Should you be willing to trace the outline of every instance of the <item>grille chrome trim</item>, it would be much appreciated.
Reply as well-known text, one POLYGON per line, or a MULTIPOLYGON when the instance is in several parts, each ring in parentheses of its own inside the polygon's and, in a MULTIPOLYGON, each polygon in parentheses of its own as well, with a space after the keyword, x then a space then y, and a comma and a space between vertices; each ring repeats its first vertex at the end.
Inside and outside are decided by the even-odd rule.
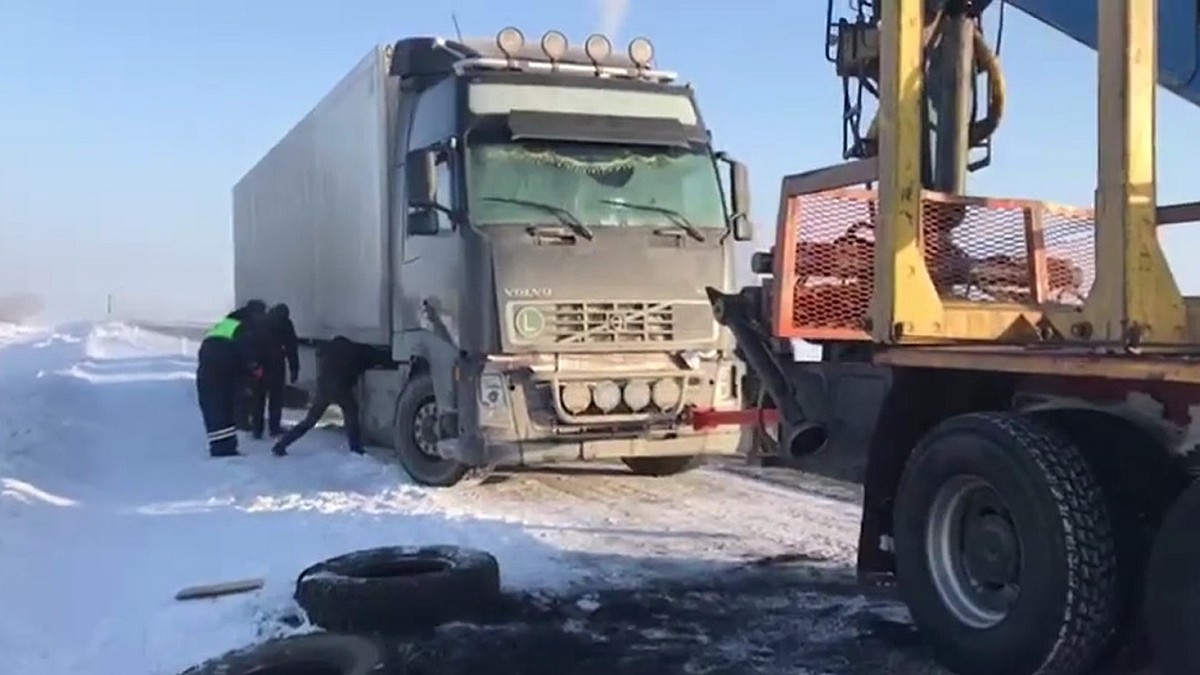
POLYGON ((643 345, 652 346, 699 342, 714 340, 718 330, 714 320, 703 335, 688 325, 689 311, 711 312, 707 302, 658 300, 652 301, 615 301, 607 300, 559 301, 511 302, 507 304, 507 332, 515 343, 529 345, 589 346, 612 345, 643 345), (540 326, 535 333, 522 333, 522 327, 540 326), (537 311, 537 320, 532 319, 530 311, 537 311))

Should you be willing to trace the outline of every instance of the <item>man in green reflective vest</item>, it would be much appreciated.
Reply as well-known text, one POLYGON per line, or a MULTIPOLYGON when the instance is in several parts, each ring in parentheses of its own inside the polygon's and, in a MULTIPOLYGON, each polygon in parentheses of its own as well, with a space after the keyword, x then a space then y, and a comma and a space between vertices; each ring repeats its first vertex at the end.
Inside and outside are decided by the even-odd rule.
POLYGON ((214 325, 200 345, 196 377, 197 394, 206 431, 210 454, 214 457, 238 456, 238 442, 235 415, 236 400, 245 378, 249 376, 262 376, 256 357, 253 330, 266 314, 266 304, 259 300, 252 300, 245 305, 231 313, 214 325))

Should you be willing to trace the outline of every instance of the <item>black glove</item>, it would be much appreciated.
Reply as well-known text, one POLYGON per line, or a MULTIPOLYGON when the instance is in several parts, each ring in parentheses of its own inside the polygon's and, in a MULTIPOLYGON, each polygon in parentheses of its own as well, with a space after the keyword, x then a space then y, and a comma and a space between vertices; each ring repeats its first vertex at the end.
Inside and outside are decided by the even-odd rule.
POLYGON ((298 379, 299 373, 299 368, 297 367, 290 370, 290 383, 295 384, 298 379))

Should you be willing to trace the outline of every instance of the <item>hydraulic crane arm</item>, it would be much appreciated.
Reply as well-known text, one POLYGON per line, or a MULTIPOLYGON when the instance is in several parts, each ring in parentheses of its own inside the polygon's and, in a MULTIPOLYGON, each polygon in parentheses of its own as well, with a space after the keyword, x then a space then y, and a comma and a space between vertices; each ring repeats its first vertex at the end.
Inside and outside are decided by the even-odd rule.
MULTIPOLYGON (((1159 0, 1158 45, 1159 58, 1157 79, 1160 85, 1194 105, 1200 106, 1200 4, 1195 0, 1159 0)), ((976 0, 975 5, 981 11, 990 6, 1005 2, 1093 50, 1097 48, 1098 20, 1098 4, 1093 1, 1065 0, 976 0)))

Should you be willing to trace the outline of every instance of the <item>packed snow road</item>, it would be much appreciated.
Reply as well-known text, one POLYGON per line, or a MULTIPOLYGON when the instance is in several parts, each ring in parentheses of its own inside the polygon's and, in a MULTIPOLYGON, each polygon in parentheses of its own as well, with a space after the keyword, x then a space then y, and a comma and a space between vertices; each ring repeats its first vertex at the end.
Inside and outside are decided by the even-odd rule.
MULTIPOLYGON (((195 341, 122 324, 81 324, 43 331, 0 327, 0 597, 0 648, 8 672, 36 675, 139 673, 170 675, 228 650, 298 629, 291 594, 296 573, 314 561, 352 550, 390 544, 449 543, 485 549, 499 558, 504 586, 519 597, 529 640, 556 630, 560 636, 601 635, 601 643, 632 649, 638 640, 612 632, 635 630, 661 654, 701 648, 671 637, 670 605, 677 604, 691 626, 709 611, 726 638, 741 619, 791 645, 792 662, 830 673, 853 672, 847 664, 871 661, 861 653, 878 621, 908 635, 893 606, 856 596, 849 574, 857 532, 857 507, 851 499, 766 483, 712 468, 669 479, 639 478, 615 469, 570 468, 503 475, 483 486, 430 491, 413 486, 392 462, 346 453, 340 432, 318 430, 300 441, 289 458, 271 457, 266 442, 245 442, 245 458, 208 458, 193 388, 195 341), (172 598, 184 586, 250 577, 267 579, 261 592, 189 604, 172 598), (756 563, 781 557, 803 561, 769 573, 756 563), (580 593, 599 609, 575 617, 580 593), (743 586, 717 588, 718 570, 743 586), (629 619, 642 607, 653 626, 629 619), (812 635, 796 636, 791 625, 809 625, 812 635), (564 628, 586 624, 591 616, 592 632, 564 628)), ((477 641, 504 652, 521 642, 521 632, 482 629, 477 641)), ((885 640, 873 648, 876 667, 900 668, 885 640)), ((755 663, 773 660, 742 639, 743 658, 755 663)), ((615 656, 597 661, 601 670, 625 663, 615 656)))

